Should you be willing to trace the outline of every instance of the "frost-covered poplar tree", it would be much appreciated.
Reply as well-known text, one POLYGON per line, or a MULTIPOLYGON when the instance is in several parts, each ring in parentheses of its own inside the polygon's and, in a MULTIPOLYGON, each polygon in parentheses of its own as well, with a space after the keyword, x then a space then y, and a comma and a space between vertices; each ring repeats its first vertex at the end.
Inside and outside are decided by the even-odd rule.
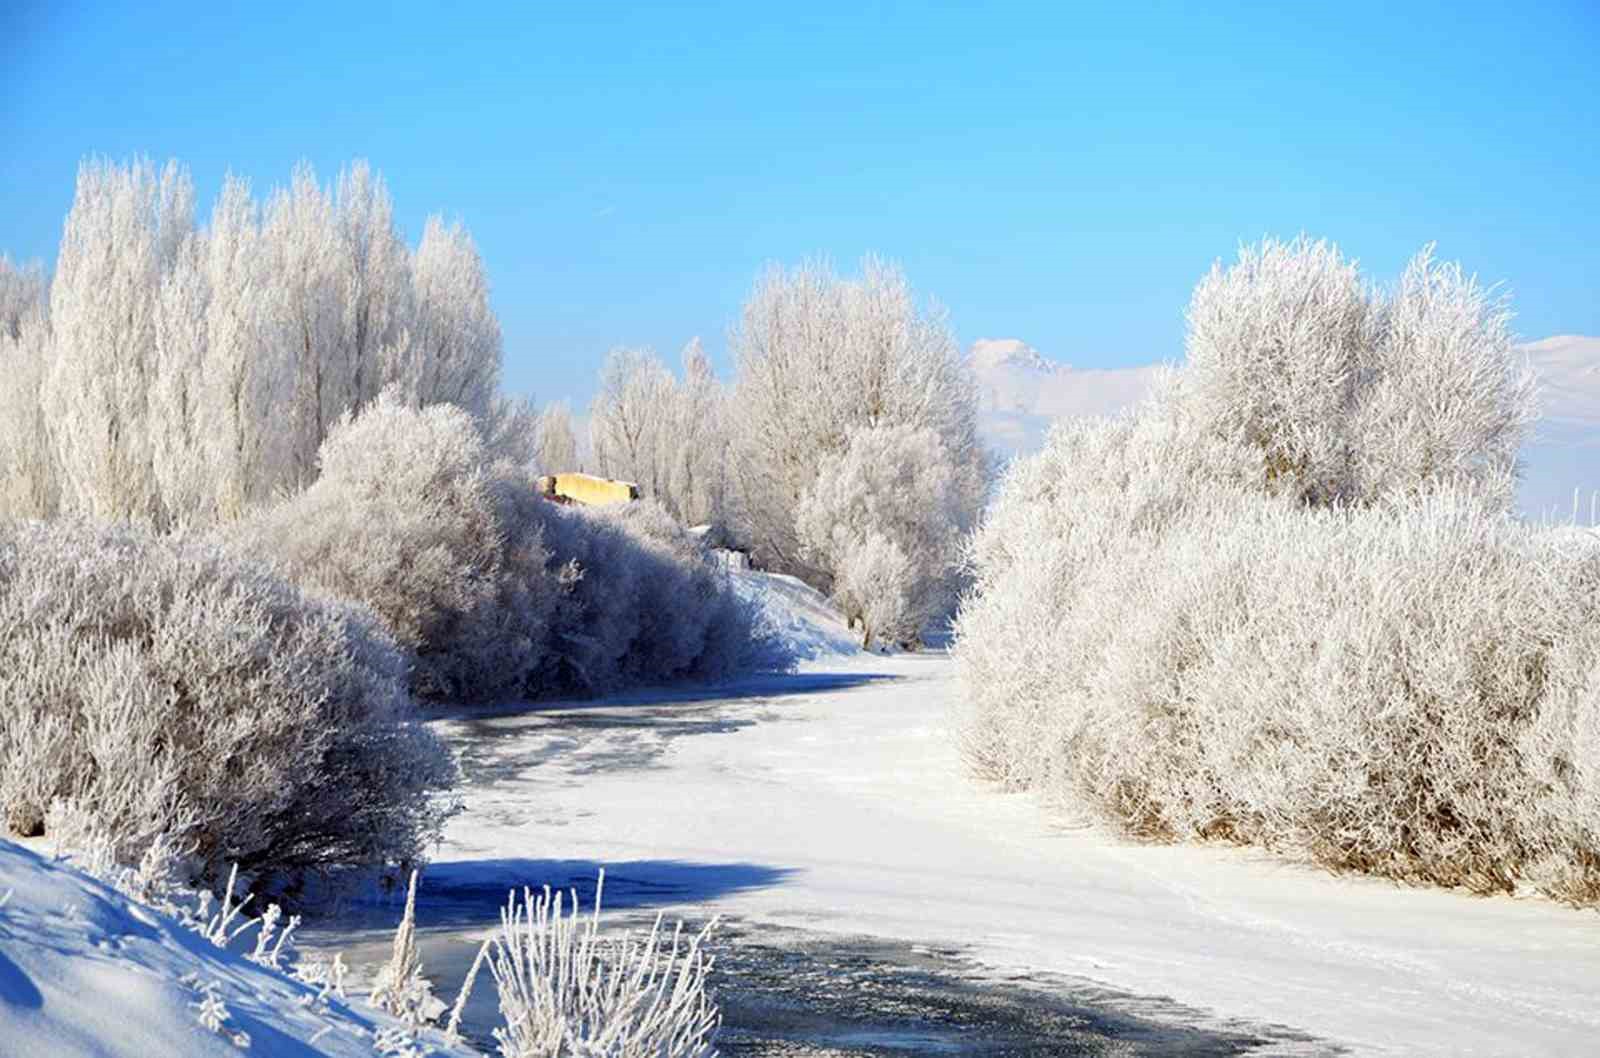
POLYGON ((502 356, 502 338, 499 323, 491 307, 486 269, 470 235, 459 223, 446 226, 440 217, 429 218, 413 263, 414 319, 409 339, 407 360, 390 380, 401 384, 408 398, 418 406, 440 402, 451 403, 480 418, 488 414, 499 387, 502 356))
POLYGON ((692 340, 683 351, 683 379, 677 379, 666 365, 650 350, 618 349, 610 353, 602 371, 600 392, 591 408, 591 440, 600 473, 636 482, 644 495, 657 499, 681 524, 694 525, 718 519, 724 507, 727 438, 723 391, 698 339, 692 340))
POLYGON ((201 431, 206 443, 217 517, 230 519, 296 482, 292 461, 293 436, 282 424, 282 412, 292 406, 295 382, 294 361, 286 355, 292 330, 270 271, 272 258, 266 248, 259 210, 242 178, 227 177, 206 233, 205 266, 210 293, 205 320, 206 346, 201 394, 201 431))
POLYGON ((0 371, 5 376, 0 388, 0 521, 8 517, 41 519, 53 517, 59 510, 60 475, 51 424, 40 403, 54 352, 44 304, 37 303, 17 316, 14 329, 0 330, 0 371))
POLYGON ((667 490, 668 505, 687 526, 720 522, 726 508, 726 468, 729 443, 725 395, 698 337, 694 339, 683 350, 683 378, 676 388, 675 423, 667 490))
POLYGON ((537 417, 530 403, 498 394, 502 347, 481 259, 465 229, 431 220, 414 255, 395 224, 387 188, 365 163, 354 163, 327 189, 304 164, 261 211, 243 180, 227 178, 205 229, 196 228, 192 184, 175 162, 161 171, 142 159, 125 166, 94 160, 82 166, 47 304, 40 307, 43 273, 0 261, 0 341, 16 371, 5 393, 6 513, 71 513, 105 521, 135 521, 158 527, 234 519, 249 507, 315 480, 317 452, 333 425, 387 391, 414 407, 451 403, 471 414, 494 457, 525 465, 532 459, 537 417))
POLYGON ((342 281, 343 304, 337 356, 342 370, 334 377, 344 388, 334 396, 342 407, 359 409, 378 396, 387 384, 407 382, 410 334, 414 311, 410 255, 394 220, 392 203, 385 182, 363 161, 356 161, 339 174, 333 198, 338 231, 337 259, 342 281))
POLYGON ((51 433, 39 403, 52 352, 47 313, 47 290, 42 269, 37 265, 18 267, 7 257, 0 254, 0 375, 5 379, 0 384, 0 517, 44 518, 54 515, 57 503, 57 476, 51 433))
POLYGON ((811 262, 791 271, 773 269, 758 281, 732 337, 738 374, 730 405, 734 451, 730 463, 740 528, 763 561, 827 587, 835 572, 807 555, 796 530, 796 507, 815 481, 821 461, 846 451, 853 428, 902 426, 931 429, 948 451, 957 508, 971 514, 982 506, 987 460, 976 431, 976 386, 939 309, 920 309, 900 268, 868 258, 859 279, 841 279, 825 265, 811 262))
POLYGON ((194 233, 184 240, 158 290, 155 355, 150 385, 148 426, 151 466, 158 494, 157 523, 209 520, 214 508, 215 486, 209 458, 211 445, 206 437, 202 395, 208 371, 206 322, 211 291, 204 260, 205 242, 194 233))
POLYGON ((538 417, 536 447, 533 462, 537 470, 546 474, 557 474, 580 469, 576 434, 573 427, 570 405, 564 400, 547 405, 538 417))
POLYGON ((158 373, 158 333, 162 287, 194 227, 193 187, 187 173, 172 162, 160 171, 143 158, 124 168, 98 159, 80 166, 76 196, 65 224, 50 295, 51 328, 55 353, 44 396, 45 409, 52 422, 62 473, 64 508, 103 521, 162 519, 160 489, 152 463, 151 392, 158 373))
POLYGON ((0 254, 0 337, 19 338, 23 319, 44 303, 47 291, 43 270, 39 264, 20 266, 13 263, 8 255, 0 254))
POLYGON ((601 474, 638 483, 644 495, 661 498, 668 480, 667 463, 662 450, 673 418, 674 381, 669 370, 652 351, 619 347, 609 353, 602 369, 600 390, 591 407, 591 434, 595 457, 601 474))
POLYGON ((348 391, 347 374, 339 360, 343 297, 334 204, 318 185, 309 164, 296 167, 289 186, 274 193, 267 207, 263 235, 263 253, 269 259, 267 296, 282 321, 274 350, 268 354, 285 364, 293 379, 293 399, 282 424, 289 437, 289 478, 300 485, 314 478, 316 454, 329 429, 346 410, 340 397, 348 391))

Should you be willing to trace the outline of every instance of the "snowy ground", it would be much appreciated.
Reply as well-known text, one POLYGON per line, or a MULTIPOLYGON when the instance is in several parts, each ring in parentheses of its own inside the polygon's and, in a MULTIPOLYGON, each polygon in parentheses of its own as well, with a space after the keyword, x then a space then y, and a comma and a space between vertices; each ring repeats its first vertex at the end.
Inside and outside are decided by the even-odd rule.
MULTIPOLYGON (((1189 1026, 1286 1026, 1308 1042, 1277 1043, 1272 1053, 1593 1054, 1600 1039, 1600 916, 1538 900, 1492 899, 1337 877, 1284 864, 1247 850, 1131 846, 1086 829, 1055 829, 1032 800, 975 786, 963 773, 949 731, 960 687, 945 655, 819 657, 797 675, 705 695, 636 696, 588 706, 481 713, 440 724, 467 751, 467 807, 423 884, 432 919, 470 935, 512 884, 578 884, 607 867, 610 906, 728 915, 747 934, 762 926, 913 943, 966 958, 968 979, 1021 977, 1080 994, 1093 987, 1115 990, 1124 1009, 1165 996, 1189 1026)), ((454 945, 464 967, 471 945, 454 945)))
POLYGON ((430 1034, 433 1045, 406 1049, 394 1022, 245 959, 242 953, 254 943, 254 933, 245 934, 224 951, 170 917, 133 902, 101 882, 16 843, 0 840, 0 1058, 235 1058, 247 1054, 265 1058, 300 1058, 453 1053, 430 1034))

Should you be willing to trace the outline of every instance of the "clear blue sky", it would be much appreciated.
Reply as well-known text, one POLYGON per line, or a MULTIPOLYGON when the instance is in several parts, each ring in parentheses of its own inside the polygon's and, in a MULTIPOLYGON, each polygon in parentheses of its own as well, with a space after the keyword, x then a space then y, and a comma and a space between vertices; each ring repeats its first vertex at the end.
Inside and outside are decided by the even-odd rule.
POLYGON ((1153 5, 993 4, 959 11, 922 4, 697 5, 399 4, 382 13, 346 3, 82 4, 0 0, 0 247, 21 258, 53 258, 77 163, 84 155, 176 157, 192 167, 204 209, 230 166, 265 192, 305 157, 327 178, 352 157, 366 157, 387 176, 409 240, 436 210, 464 219, 484 251, 505 331, 509 388, 586 402, 601 355, 613 344, 652 345, 671 358, 696 333, 725 365, 725 331, 762 264, 821 254, 846 267, 870 250, 901 261, 919 289, 947 305, 960 340, 1014 335, 1075 366, 1114 366, 1179 356, 1186 294, 1211 261, 1264 234, 1329 236, 1385 278, 1425 241, 1513 291, 1524 336, 1600 332, 1600 13, 1594 1, 1522 4, 1153 5))

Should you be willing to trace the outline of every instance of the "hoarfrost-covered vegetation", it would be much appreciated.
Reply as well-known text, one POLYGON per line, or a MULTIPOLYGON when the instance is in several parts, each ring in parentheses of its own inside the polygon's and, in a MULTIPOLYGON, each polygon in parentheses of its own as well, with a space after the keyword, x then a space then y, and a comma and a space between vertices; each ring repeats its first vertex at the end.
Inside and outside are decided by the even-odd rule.
POLYGON ((0 528, 0 802, 8 829, 24 836, 57 829, 58 815, 110 840, 118 862, 134 864, 154 845, 164 842, 182 851, 198 875, 216 879, 237 863, 259 876, 340 865, 375 866, 418 859, 435 838, 448 808, 435 797, 453 781, 454 768, 440 741, 417 724, 405 689, 403 656, 369 614, 345 603, 314 599, 260 567, 197 539, 70 523, 26 523, 0 528))
MULTIPOLYGON (((537 459, 564 470, 577 445, 565 406, 537 411, 500 393, 501 339, 482 262, 465 229, 430 218, 414 249, 403 241, 384 182, 360 162, 324 188, 304 165, 262 204, 230 176, 204 227, 196 219, 194 187, 182 167, 85 162, 52 276, 0 259, 0 806, 8 829, 32 836, 61 818, 105 838, 125 863, 159 840, 180 848, 186 869, 214 882, 226 863, 288 883, 307 870, 394 865, 423 859, 447 810, 452 763, 418 721, 413 699, 461 701, 609 691, 633 684, 716 677, 790 664, 757 605, 733 591, 689 532, 651 502, 616 514, 561 509, 536 495, 537 459)), ((696 393, 715 386, 701 356, 696 393)), ((716 425, 697 414, 679 424, 716 425)))
POLYGON ((715 1058, 713 1042, 722 1018, 706 987, 713 960, 702 948, 716 922, 685 941, 681 922, 667 941, 660 915, 647 937, 602 935, 598 929, 604 873, 600 874, 593 911, 582 919, 575 889, 563 915, 563 895, 546 887, 540 895, 524 888, 520 902, 514 893, 501 913, 501 929, 483 947, 495 981, 505 1026, 494 1031, 505 1058, 596 1055, 618 1058, 715 1058))
POLYGON ((685 524, 717 523, 765 569, 798 577, 833 597, 867 645, 917 646, 921 634, 950 613, 960 582, 960 540, 976 522, 990 479, 990 457, 977 436, 977 386, 939 309, 920 309, 902 271, 869 257, 857 278, 840 277, 822 263, 769 271, 759 279, 731 336, 738 371, 730 387, 719 386, 697 340, 684 349, 681 380, 649 350, 617 349, 608 357, 591 411, 591 447, 601 473, 630 480, 685 524))
POLYGON ((1512 348, 1506 306, 1458 269, 1420 253, 1391 290, 1374 290, 1332 246, 1303 240, 1252 247, 1199 284, 1189 310, 1188 359, 1138 411, 1114 419, 1061 422, 1042 454, 1014 463, 970 551, 976 582, 957 619, 957 650, 974 710, 963 744, 975 772, 1158 839, 1219 838, 1279 848, 1332 867, 1494 892, 1531 886, 1573 902, 1600 899, 1600 548, 1582 532, 1531 527, 1509 515, 1517 445, 1533 414, 1529 379, 1512 348))
POLYGON ((834 595, 871 643, 875 636, 911 643, 958 583, 959 540, 975 521, 985 499, 990 461, 977 436, 977 386, 939 309, 920 310, 901 270, 869 258, 859 279, 845 280, 818 264, 766 273, 747 302, 732 338, 738 369, 731 405, 733 518, 759 558, 776 571, 791 573, 834 595), (850 562, 852 539, 870 545, 871 556, 850 562), (853 484, 841 486, 824 479, 844 474, 853 484), (855 485, 873 490, 869 497, 855 493, 855 485))

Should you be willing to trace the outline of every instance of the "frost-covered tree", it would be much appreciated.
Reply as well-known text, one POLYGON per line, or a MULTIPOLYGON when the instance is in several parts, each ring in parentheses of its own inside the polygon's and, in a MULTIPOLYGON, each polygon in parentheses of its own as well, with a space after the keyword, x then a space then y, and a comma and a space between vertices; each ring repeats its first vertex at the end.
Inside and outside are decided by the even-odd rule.
POLYGON ((50 293, 51 336, 56 350, 42 400, 51 422, 62 474, 62 504, 67 510, 105 521, 163 519, 160 486, 154 470, 151 431, 151 395, 158 378, 158 338, 162 290, 194 228, 193 188, 187 173, 172 162, 159 172, 148 160, 137 160, 125 168, 97 159, 80 166, 76 195, 65 225, 50 293))
POLYGON ((1524 357, 1515 350, 1508 304, 1454 264, 1435 261, 1431 245, 1412 259, 1392 293, 1381 301, 1380 337, 1365 354, 1357 406, 1350 427, 1356 495, 1363 497, 1418 494, 1443 487, 1467 486, 1481 492, 1497 506, 1509 509, 1514 497, 1518 450, 1535 415, 1534 377, 1524 357))
POLYGON ((57 515, 60 502, 60 473, 52 425, 41 404, 54 353, 48 319, 42 302, 20 313, 14 333, 0 333, 0 368, 5 380, 0 386, 0 521, 9 516, 20 518, 48 518, 57 515))
POLYGON ((576 432, 573 427, 570 406, 565 400, 546 405, 539 414, 537 425, 537 437, 533 464, 541 473, 555 474, 580 470, 576 432))
POLYGON ((670 371, 651 350, 619 347, 608 354, 602 369, 599 392, 591 405, 590 431, 595 458, 601 474, 637 483, 644 495, 660 498, 666 486, 670 455, 664 449, 669 444, 673 420, 674 382, 670 371))
POLYGON ((0 515, 38 518, 53 516, 57 506, 58 475, 51 431, 40 404, 43 385, 49 371, 52 352, 47 312, 47 286, 42 268, 37 265, 18 267, 5 255, 0 255, 0 372, 6 380, 0 386, 0 515))
POLYGON ((314 477, 316 453, 334 423, 348 408, 343 399, 351 391, 349 365, 342 360, 345 299, 345 278, 339 245, 340 234, 334 202, 318 185, 309 164, 296 167, 289 187, 275 191, 266 208, 263 235, 263 254, 269 259, 267 297, 281 326, 274 330, 278 345, 268 355, 285 364, 293 380, 293 397, 282 424, 290 438, 288 475, 297 487, 314 477))
POLYGON ((729 463, 739 526, 763 562, 827 586, 834 572, 807 557, 796 530, 796 508, 816 479, 821 460, 845 451, 853 428, 902 426, 930 429, 947 449, 958 506, 970 514, 982 506, 987 462, 976 429, 976 385, 939 310, 919 310, 903 273, 895 266, 868 258, 859 279, 843 279, 816 262, 790 271, 775 269, 760 279, 732 336, 738 373, 730 406, 733 450, 729 463))
POLYGON ((490 304, 486 270, 470 235, 459 223, 447 226, 440 217, 429 218, 414 258, 415 322, 408 343, 410 362, 390 380, 403 386, 407 397, 419 406, 434 403, 451 403, 480 418, 488 415, 499 388, 502 354, 501 328, 490 304))
POLYGON ((591 408, 591 438, 597 464, 602 474, 636 482, 644 495, 656 499, 682 524, 701 524, 719 517, 724 507, 727 437, 724 394, 698 338, 683 349, 683 377, 680 381, 656 355, 648 350, 618 349, 609 354, 601 375, 601 389, 591 408))
POLYGON ((42 267, 37 264, 18 266, 6 254, 0 254, 0 338, 16 339, 20 336, 22 321, 45 303, 47 288, 42 267))
POLYGON ((1237 262, 1226 270, 1218 263, 1195 290, 1188 312, 1183 413, 1214 433, 1238 437, 1261 452, 1264 485, 1313 503, 1372 502, 1377 496, 1466 483, 1493 493, 1499 502, 1510 503, 1516 451, 1532 413, 1532 377, 1513 352, 1506 306, 1454 265, 1439 265, 1428 247, 1411 262, 1395 290, 1373 289, 1335 246, 1303 238, 1243 248, 1237 262))
POLYGON ((481 259, 464 229, 431 220, 414 254, 405 247, 383 180, 358 161, 324 189, 306 165, 260 209, 243 180, 227 177, 206 228, 196 228, 192 184, 176 163, 160 171, 142 159, 124 166, 96 160, 84 164, 63 234, 58 268, 36 325, 29 322, 43 282, 41 272, 0 263, 0 333, 18 381, 0 397, 13 412, 0 430, 7 457, 4 513, 34 515, 60 510, 101 520, 142 522, 158 527, 227 519, 314 479, 320 444, 343 415, 371 404, 386 387, 414 406, 451 403, 472 414, 495 456, 524 464, 532 457, 535 419, 530 405, 497 393, 502 348, 481 259))
MULTIPOLYGON (((362 160, 340 171, 332 198, 337 227, 336 261, 342 286, 342 313, 334 358, 342 369, 332 378, 344 388, 333 397, 341 409, 360 409, 388 385, 420 385, 410 376, 422 374, 421 365, 414 366, 409 348, 412 331, 421 331, 420 323, 434 324, 434 313, 449 320, 433 330, 456 330, 462 334, 479 321, 467 318, 458 299, 460 281, 450 277, 427 288, 437 298, 426 321, 414 319, 411 259, 393 216, 393 206, 385 182, 362 160)), ((435 272, 447 275, 453 269, 451 235, 447 233, 423 240, 435 272)), ((453 357, 455 350, 430 349, 424 359, 453 357)), ((498 323, 493 324, 498 378, 498 323)), ((445 385, 459 384, 452 378, 445 385)))
POLYGON ((669 468, 665 502, 684 524, 692 526, 719 522, 726 512, 728 433, 726 395, 698 338, 693 339, 683 350, 683 380, 677 384, 673 409, 675 443, 669 468))
POLYGON ((931 428, 899 425, 857 428, 850 433, 845 451, 820 460, 816 477, 796 508, 796 531, 806 560, 833 573, 833 594, 851 625, 860 628, 864 643, 914 644, 926 624, 951 603, 961 540, 971 527, 973 512, 962 504, 957 472, 942 441, 931 428))

